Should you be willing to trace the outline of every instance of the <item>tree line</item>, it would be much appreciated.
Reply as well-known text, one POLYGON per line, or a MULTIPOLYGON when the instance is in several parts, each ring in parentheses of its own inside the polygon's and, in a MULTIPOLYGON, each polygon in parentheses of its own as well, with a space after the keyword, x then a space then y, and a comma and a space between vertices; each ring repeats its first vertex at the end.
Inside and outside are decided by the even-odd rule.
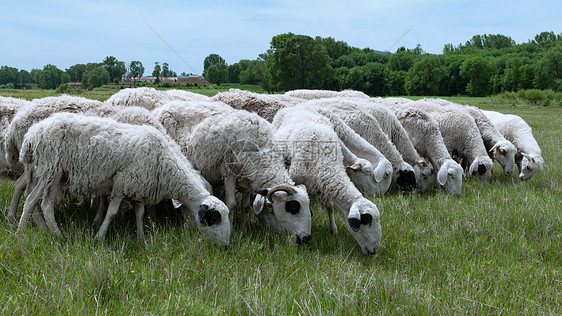
POLYGON ((562 92, 562 33, 542 32, 527 42, 518 44, 508 36, 497 34, 475 35, 463 45, 444 44, 443 54, 427 54, 419 45, 411 50, 401 46, 395 53, 379 52, 369 48, 357 48, 329 37, 325 38, 287 33, 274 36, 267 51, 254 60, 242 60, 229 66, 219 54, 210 54, 204 61, 204 77, 212 83, 218 84, 226 82, 253 84, 260 84, 269 92, 297 89, 330 89, 334 90, 353 89, 362 91, 372 96, 405 95, 433 95, 448 96, 457 95, 486 96, 508 91, 517 91, 523 89, 549 89, 562 92))
MULTIPOLYGON (((95 63, 79 64, 73 65, 64 71, 53 65, 49 64, 44 66, 43 69, 33 69, 29 72, 26 70, 19 70, 13 67, 5 66, 0 66, 0 87, 11 88, 23 88, 30 84, 35 84, 42 89, 55 89, 62 84, 71 82, 80 83, 86 88, 91 89, 110 83, 117 83, 125 77, 131 80, 143 76, 145 69, 141 61, 130 61, 128 68, 125 62, 119 60, 113 56, 108 56, 100 63, 95 63)), ((157 83, 161 77, 173 77, 177 76, 176 72, 172 71, 166 61, 161 65, 156 61, 152 75, 157 78, 157 83)))

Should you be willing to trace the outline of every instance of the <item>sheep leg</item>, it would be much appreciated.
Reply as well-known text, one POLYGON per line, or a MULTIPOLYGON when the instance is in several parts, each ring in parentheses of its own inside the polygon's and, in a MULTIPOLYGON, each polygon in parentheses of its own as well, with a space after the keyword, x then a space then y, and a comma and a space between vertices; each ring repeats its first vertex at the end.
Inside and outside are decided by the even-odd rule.
POLYGON ((225 203, 228 208, 230 213, 229 215, 231 223, 233 222, 233 215, 236 204, 236 195, 235 197, 236 189, 236 180, 233 176, 229 176, 224 178, 225 199, 225 203))
POLYGON ((135 213, 136 217, 137 233, 137 239, 142 240, 144 236, 143 229, 143 219, 145 211, 145 207, 143 203, 136 207, 135 213))
POLYGON ((110 223, 114 218, 118 212, 119 211, 119 207, 124 197, 124 196, 120 195, 119 196, 115 196, 110 200, 106 215, 95 238, 99 240, 103 240, 107 232, 110 223))
MULTIPOLYGON (((33 211, 31 215, 32 215, 34 223, 40 227, 42 229, 46 231, 48 229, 41 210, 38 205, 37 205, 33 211)), ((29 181, 28 186, 28 188, 34 188, 37 186, 38 180, 34 178, 33 178, 29 181)), ((26 196, 28 193, 26 189, 26 191, 26 196)), ((27 195, 26 198, 27 200, 27 195)))
POLYGON ((43 190, 44 185, 40 182, 35 186, 33 190, 26 199, 24 205, 23 212, 18 225, 18 231, 23 230, 27 224, 31 215, 35 209, 39 200, 42 196, 43 190))
POLYGON ((55 201, 60 185, 60 181, 62 177, 62 173, 57 176, 57 177, 51 186, 47 189, 42 201, 41 206, 43 213, 44 220, 48 228, 54 233, 58 236, 60 236, 61 232, 55 220, 54 211, 55 201))
POLYGON ((27 178, 25 174, 21 176, 16 180, 14 193, 12 198, 8 213, 7 218, 10 223, 14 223, 16 222, 16 218, 17 210, 21 197, 27 186, 27 178))
POLYGON ((334 210, 334 206, 332 203, 328 203, 327 206, 328 213, 330 225, 330 230, 332 233, 333 234, 337 234, 338 232, 337 226, 335 221, 334 210))
POLYGON ((97 203, 97 207, 96 214, 93 220, 93 224, 97 225, 97 224, 101 222, 103 215, 103 213, 106 208, 106 198, 101 196, 98 196, 94 198, 97 203))

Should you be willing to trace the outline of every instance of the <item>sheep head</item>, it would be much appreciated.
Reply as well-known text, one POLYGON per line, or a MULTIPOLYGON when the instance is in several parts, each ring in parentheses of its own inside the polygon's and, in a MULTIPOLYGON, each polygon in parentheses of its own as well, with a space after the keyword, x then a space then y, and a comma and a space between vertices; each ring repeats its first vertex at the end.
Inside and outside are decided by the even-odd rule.
POLYGON ((506 140, 505 141, 501 141, 497 143, 490 149, 490 154, 491 152, 493 158, 497 160, 502 167, 505 175, 510 176, 513 174, 515 161, 515 155, 517 152, 517 150, 513 144, 506 140))
POLYGON ((380 247, 381 233, 380 218, 380 214, 375 204, 362 197, 351 204, 346 222, 348 229, 354 238, 359 244, 363 253, 366 254, 371 255, 376 253, 380 247))
MULTIPOLYGON (((305 185, 300 185, 296 186, 287 184, 282 184, 266 189, 262 189, 255 192, 264 197, 265 201, 257 197, 254 203, 254 211, 256 215, 262 214, 269 201, 276 219, 280 226, 286 229, 290 234, 294 236, 297 244, 306 243, 311 239, 311 218, 310 201, 305 185)), ((272 218, 264 213, 264 217, 270 223, 275 223, 272 218)))

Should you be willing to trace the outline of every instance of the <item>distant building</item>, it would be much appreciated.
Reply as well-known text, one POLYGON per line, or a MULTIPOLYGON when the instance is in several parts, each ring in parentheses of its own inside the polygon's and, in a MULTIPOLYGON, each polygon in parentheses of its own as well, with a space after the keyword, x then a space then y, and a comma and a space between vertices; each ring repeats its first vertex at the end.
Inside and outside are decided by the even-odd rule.
MULTIPOLYGON (((176 82, 197 83, 209 83, 203 77, 195 75, 190 75, 188 76, 166 77, 160 77, 160 82, 176 82)), ((157 77, 151 77, 132 77, 131 79, 132 81, 143 82, 155 82, 157 77)))

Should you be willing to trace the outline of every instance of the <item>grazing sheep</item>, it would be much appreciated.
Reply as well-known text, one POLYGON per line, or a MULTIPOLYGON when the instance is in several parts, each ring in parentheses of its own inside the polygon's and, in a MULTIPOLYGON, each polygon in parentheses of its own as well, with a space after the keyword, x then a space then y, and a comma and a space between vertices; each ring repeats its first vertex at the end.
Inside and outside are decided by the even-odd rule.
POLYGON ((30 102, 26 100, 8 97, 4 97, 0 96, 0 177, 16 180, 21 174, 21 170, 14 169, 6 160, 5 145, 5 138, 8 127, 12 120, 18 110, 27 106, 30 102))
POLYGON ((394 180, 399 186, 401 191, 412 191, 417 185, 420 192, 427 192, 431 184, 431 166, 419 155, 410 141, 406 132, 392 111, 372 102, 368 99, 362 98, 326 98, 303 103, 303 105, 310 104, 324 108, 329 108, 329 112, 337 115, 357 133, 381 152, 391 163, 394 169, 394 180), (409 161, 404 161, 407 156, 409 161))
POLYGON ((512 176, 515 162, 515 155, 517 150, 513 144, 504 137, 487 117, 477 107, 464 105, 453 103, 449 101, 441 99, 430 99, 427 101, 434 102, 442 106, 447 110, 456 111, 463 111, 472 116, 473 117, 482 137, 482 139, 490 157, 497 160, 503 170, 505 175, 512 176))
POLYGON ((517 164, 519 172, 519 179, 523 181, 530 179, 537 173, 544 169, 544 160, 541 154, 541 150, 536 140, 533 136, 531 127, 519 116, 511 114, 504 114, 493 111, 482 111, 486 116, 506 139, 513 143, 517 150, 515 157, 515 163, 517 164))
POLYGON ((189 101, 200 101, 209 99, 207 96, 182 90, 158 90, 148 87, 142 87, 138 88, 129 88, 123 89, 113 95, 105 101, 106 104, 118 106, 139 106, 151 110, 167 102, 176 100, 189 101))
POLYGON ((234 108, 256 113, 270 122, 272 121, 277 111, 282 108, 295 106, 297 104, 304 102, 305 100, 284 95, 274 94, 273 95, 267 94, 261 94, 243 90, 235 89, 230 89, 226 92, 218 92, 211 100, 223 102, 234 108))
POLYGON ((330 98, 369 98, 369 96, 364 93, 360 91, 352 90, 334 91, 330 90, 311 90, 303 89, 301 90, 295 90, 289 91, 284 94, 287 96, 294 97, 309 100, 315 99, 330 98))
POLYGON ((229 212, 225 204, 211 195, 189 162, 182 154, 179 146, 153 127, 117 123, 114 119, 90 117, 69 113, 58 113, 33 125, 26 134, 21 149, 21 160, 38 180, 38 184, 26 201, 18 229, 24 228, 31 212, 35 207, 39 199, 43 200, 41 205, 47 226, 55 233, 60 234, 54 215, 55 196, 59 189, 74 195, 87 195, 95 193, 111 196, 106 216, 95 238, 103 239, 113 218, 117 213, 122 200, 126 198, 141 204, 137 209, 137 233, 142 237, 142 218, 145 204, 156 204, 164 199, 175 199, 189 207, 197 221, 197 225, 210 241, 223 245, 228 245, 230 233, 229 212))
MULTIPOLYGON (((21 170, 20 176, 17 180, 8 215, 9 220, 15 222, 15 218, 19 201, 24 191, 28 185, 28 176, 23 174, 23 166, 18 162, 19 154, 24 135, 27 132, 31 125, 48 117, 54 113, 61 112, 81 113, 87 115, 113 118, 119 122, 140 125, 149 125, 154 127, 165 134, 166 130, 146 109, 134 106, 123 107, 107 105, 99 101, 75 96, 64 95, 56 97, 48 97, 40 99, 36 99, 27 106, 21 109, 13 118, 6 132, 6 159, 13 170, 21 170)), ((95 223, 99 219, 102 214, 97 214, 95 223)), ((34 220, 42 220, 34 216, 34 220)))
POLYGON ((330 220, 330 226, 333 233, 337 232, 333 215, 333 206, 337 208, 351 234, 359 244, 363 253, 368 254, 373 254, 379 249, 381 236, 380 214, 376 206, 370 201, 364 198, 347 175, 342 151, 343 145, 329 120, 315 111, 301 107, 281 109, 275 117, 273 123, 276 141, 280 144, 284 144, 283 154, 289 166, 289 174, 295 183, 304 184, 308 189, 310 193, 318 195, 327 203, 330 220))
POLYGON ((256 114, 241 110, 236 110, 221 102, 172 102, 152 111, 163 124, 182 149, 185 155, 210 183, 216 185, 224 183, 226 204, 233 213, 236 205, 235 193, 237 188, 248 196, 254 191, 262 195, 255 198, 263 204, 267 201, 271 202, 275 219, 271 218, 271 213, 263 212, 264 207, 254 208, 254 212, 265 225, 275 227, 275 224, 267 224, 276 221, 294 236, 297 243, 305 243, 310 240, 311 226, 309 200, 305 186, 296 186, 289 176, 281 156, 276 151, 271 124, 256 114))
POLYGON ((410 108, 417 108, 427 112, 439 123, 439 127, 446 146, 451 156, 456 157, 466 165, 470 176, 477 177, 483 181, 489 181, 493 167, 493 162, 489 157, 483 142, 482 137, 473 117, 465 113, 448 111, 426 99, 409 102, 410 108))
POLYGON ((428 158, 432 165, 436 170, 435 176, 438 184, 442 186, 448 193, 460 195, 462 186, 462 176, 463 170, 461 166, 451 158, 443 139, 439 128, 439 124, 434 118, 424 111, 414 108, 395 103, 391 101, 385 105, 395 113, 398 119, 407 132, 410 139, 415 148, 420 155, 428 158))

